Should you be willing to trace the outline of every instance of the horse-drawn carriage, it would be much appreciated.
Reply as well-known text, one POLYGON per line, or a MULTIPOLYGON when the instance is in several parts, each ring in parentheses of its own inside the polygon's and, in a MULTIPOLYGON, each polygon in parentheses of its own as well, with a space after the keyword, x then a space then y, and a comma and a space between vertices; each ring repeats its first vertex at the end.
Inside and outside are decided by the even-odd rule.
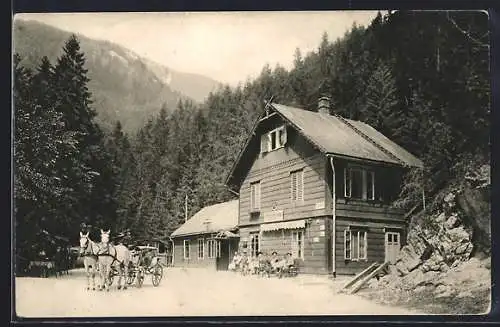
MULTIPOLYGON (((131 252, 131 259, 129 263, 128 272, 126 279, 127 286, 135 283, 137 287, 141 287, 147 275, 150 275, 153 286, 158 287, 163 276, 163 268, 158 255, 158 250, 156 247, 148 246, 135 246, 131 252)), ((119 275, 119 271, 114 265, 109 274, 109 285, 112 285, 114 277, 119 275)))

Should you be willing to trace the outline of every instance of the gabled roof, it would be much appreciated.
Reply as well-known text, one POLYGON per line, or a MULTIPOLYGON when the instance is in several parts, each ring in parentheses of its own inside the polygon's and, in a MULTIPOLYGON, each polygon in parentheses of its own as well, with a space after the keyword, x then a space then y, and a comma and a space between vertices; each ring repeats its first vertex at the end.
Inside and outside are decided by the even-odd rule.
POLYGON ((278 104, 271 104, 281 115, 293 125, 310 141, 317 146, 325 153, 342 155, 357 158, 395 164, 403 166, 418 167, 423 167, 422 161, 417 158, 373 128, 367 124, 362 122, 343 118, 338 115, 329 115, 295 108, 278 104))
POLYGON ((230 231, 235 229, 238 224, 238 218, 239 200, 233 200, 205 207, 198 212, 171 234, 171 237, 175 237, 199 234, 212 233, 216 233, 220 231, 230 231))
MULTIPOLYGON (((279 114, 283 120, 287 122, 322 152, 327 155, 339 156, 391 164, 401 166, 423 168, 422 161, 401 147, 367 124, 360 121, 350 120, 337 115, 330 115, 301 109, 279 104, 272 103, 268 106, 279 114)), ((229 184, 239 166, 248 147, 259 122, 258 120, 249 136, 246 144, 239 154, 237 161, 233 166, 225 184, 229 184)))

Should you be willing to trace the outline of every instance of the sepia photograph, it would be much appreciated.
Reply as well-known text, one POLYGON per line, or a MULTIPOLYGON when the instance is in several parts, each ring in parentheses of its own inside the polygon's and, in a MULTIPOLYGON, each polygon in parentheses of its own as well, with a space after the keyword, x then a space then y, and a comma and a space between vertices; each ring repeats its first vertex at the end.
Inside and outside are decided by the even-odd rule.
POLYGON ((15 13, 12 24, 12 250, 12 320, 31 318, 234 317, 382 315, 485 315, 491 311, 491 215, 490 138, 491 92, 489 15, 487 11, 348 10, 336 11, 15 13))

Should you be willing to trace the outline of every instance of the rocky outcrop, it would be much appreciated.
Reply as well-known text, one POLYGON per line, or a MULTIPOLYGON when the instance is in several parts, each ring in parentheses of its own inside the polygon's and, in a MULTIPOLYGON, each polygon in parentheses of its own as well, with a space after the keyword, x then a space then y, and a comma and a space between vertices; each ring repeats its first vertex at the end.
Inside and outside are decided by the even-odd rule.
POLYGON ((371 280, 368 285, 371 294, 381 298, 397 298, 398 303, 420 298, 429 300, 442 298, 447 303, 464 298, 470 298, 463 303, 477 303, 476 299, 484 299, 491 289, 491 258, 489 257, 491 246, 489 186, 489 178, 484 176, 489 171, 485 168, 480 168, 480 174, 473 174, 462 185, 449 190, 434 201, 431 214, 416 216, 409 229, 406 245, 402 248, 395 264, 388 266, 386 275, 378 279, 371 280))
POLYGON ((473 228, 467 225, 463 219, 464 213, 457 204, 457 198, 454 193, 450 193, 444 197, 442 209, 437 213, 429 218, 427 224, 423 227, 417 225, 412 228, 408 235, 408 244, 402 248, 400 255, 395 265, 399 276, 404 276, 418 268, 423 272, 438 271, 445 272, 450 267, 464 261, 469 259, 474 248, 472 241, 473 237, 473 228))

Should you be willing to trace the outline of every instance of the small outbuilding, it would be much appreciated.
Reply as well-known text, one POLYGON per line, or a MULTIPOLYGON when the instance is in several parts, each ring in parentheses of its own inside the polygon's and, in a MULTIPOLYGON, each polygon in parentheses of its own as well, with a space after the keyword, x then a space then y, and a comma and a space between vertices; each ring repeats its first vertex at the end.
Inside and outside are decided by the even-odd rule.
POLYGON ((176 230, 171 235, 174 245, 174 252, 173 265, 177 267, 212 267, 218 270, 227 270, 230 261, 237 250, 239 242, 238 227, 238 218, 239 200, 230 201, 209 206, 202 209, 195 214, 176 230))

